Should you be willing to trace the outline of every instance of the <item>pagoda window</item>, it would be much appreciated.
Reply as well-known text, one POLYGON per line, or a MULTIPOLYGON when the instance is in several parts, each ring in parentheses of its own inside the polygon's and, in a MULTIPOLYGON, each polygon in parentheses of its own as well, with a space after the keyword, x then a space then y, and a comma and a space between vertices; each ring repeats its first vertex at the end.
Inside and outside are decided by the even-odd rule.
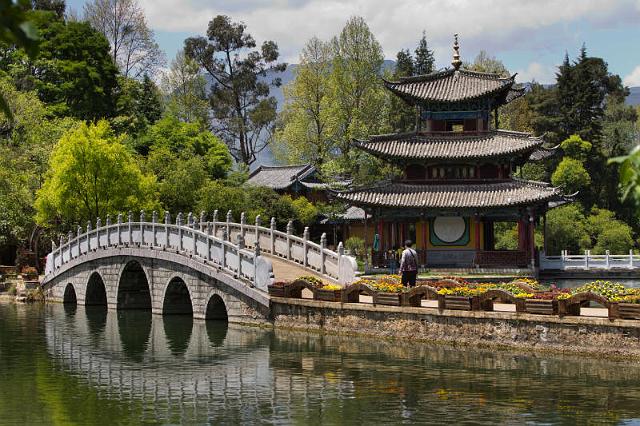
POLYGON ((424 180, 426 177, 426 171, 424 166, 415 164, 413 164, 406 167, 405 171, 405 175, 407 180, 424 180))
POLYGON ((447 120, 446 123, 446 131, 449 132, 460 132, 464 131, 464 120, 447 120))

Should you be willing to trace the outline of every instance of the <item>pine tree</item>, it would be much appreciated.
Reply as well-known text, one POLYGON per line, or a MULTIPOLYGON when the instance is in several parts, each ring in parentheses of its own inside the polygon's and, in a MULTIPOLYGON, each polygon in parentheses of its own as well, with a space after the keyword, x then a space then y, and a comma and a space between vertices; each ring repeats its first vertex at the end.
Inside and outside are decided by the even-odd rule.
MULTIPOLYGON (((404 101, 400 98, 394 95, 389 93, 391 106, 390 111, 389 121, 395 132, 407 132, 413 130, 415 126, 415 108, 404 101)), ((393 75, 394 81, 402 77, 409 77, 415 75, 415 63, 410 51, 406 48, 398 52, 396 58, 396 65, 393 75)))
POLYGON ((143 78, 142 89, 142 96, 140 100, 140 109, 149 124, 154 124, 162 116, 163 108, 159 90, 156 85, 146 73, 143 78))
POLYGON ((434 71, 434 67, 435 61, 433 51, 428 48, 428 44, 426 38, 426 33, 427 32, 423 31, 422 36, 416 49, 415 52, 414 71, 415 75, 421 75, 428 74, 434 71))

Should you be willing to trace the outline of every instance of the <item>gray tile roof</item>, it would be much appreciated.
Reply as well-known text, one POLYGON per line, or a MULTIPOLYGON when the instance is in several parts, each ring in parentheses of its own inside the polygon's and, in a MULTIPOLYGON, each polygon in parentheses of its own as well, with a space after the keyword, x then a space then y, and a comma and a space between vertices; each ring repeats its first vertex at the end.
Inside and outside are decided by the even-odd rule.
POLYGON ((541 161, 551 157, 557 152, 557 151, 558 146, 551 148, 549 148, 541 147, 532 152, 529 157, 529 161, 541 161))
POLYGON ((449 69, 420 76, 402 78, 398 81, 385 81, 385 86, 397 94, 419 100, 435 102, 456 102, 474 99, 501 92, 510 90, 514 83, 514 76, 507 78, 500 77, 499 75, 462 70, 449 69))
POLYGON ((481 208, 502 207, 523 205, 559 199, 563 197, 559 189, 543 183, 513 179, 505 182, 469 184, 430 184, 415 185, 400 183, 387 183, 380 186, 333 193, 338 199, 352 204, 387 207, 428 208, 481 208))
POLYGON ((257 186, 263 186, 278 190, 285 189, 291 186, 297 181, 302 180, 314 173, 316 168, 311 165, 308 164, 304 165, 272 166, 261 165, 251 173, 247 182, 249 184, 257 186))
POLYGON ((509 155, 509 156, 531 152, 543 144, 543 139, 532 136, 526 133, 499 130, 490 132, 468 135, 453 133, 449 135, 420 133, 413 133, 373 136, 367 141, 355 141, 355 145, 368 152, 377 156, 400 159, 411 159, 428 160, 432 159, 445 160, 456 160, 484 158, 509 155))

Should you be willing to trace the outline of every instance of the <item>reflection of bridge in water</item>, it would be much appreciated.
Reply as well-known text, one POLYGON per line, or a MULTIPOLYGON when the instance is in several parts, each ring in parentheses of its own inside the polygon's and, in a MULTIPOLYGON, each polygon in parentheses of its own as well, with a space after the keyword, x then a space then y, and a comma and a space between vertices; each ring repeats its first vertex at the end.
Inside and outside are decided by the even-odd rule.
POLYGON ((51 356, 63 369, 108 398, 128 404, 141 419, 175 423, 246 423, 261 419, 287 423, 340 420, 367 423, 379 422, 382 415, 400 412, 408 419, 419 420, 458 417, 478 420, 477 415, 519 423, 523 412, 533 413, 529 420, 544 419, 551 413, 562 416, 565 395, 573 395, 586 406, 606 406, 633 416, 640 391, 635 385, 640 378, 640 367, 597 360, 556 356, 538 357, 410 343, 355 338, 346 336, 319 336, 296 332, 246 327, 215 321, 194 320, 187 316, 158 317, 146 312, 119 312, 54 305, 47 307, 49 314, 45 327, 47 347, 51 356), (512 404, 514 398, 524 401, 521 406, 512 404))

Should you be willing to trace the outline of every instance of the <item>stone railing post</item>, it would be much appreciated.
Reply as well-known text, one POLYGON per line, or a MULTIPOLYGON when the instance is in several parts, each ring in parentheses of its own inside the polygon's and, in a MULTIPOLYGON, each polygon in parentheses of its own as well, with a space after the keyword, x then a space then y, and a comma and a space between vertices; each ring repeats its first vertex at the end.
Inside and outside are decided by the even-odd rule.
POLYGON ((61 263, 60 261, 61 266, 63 265, 64 261, 64 249, 63 247, 65 243, 64 236, 62 235, 61 234, 59 239, 60 247, 60 257, 61 263))
POLYGON ((258 271, 257 267, 258 265, 258 258, 260 257, 261 253, 259 239, 256 239, 256 242, 254 246, 254 255, 253 262, 254 270, 254 274, 252 282, 251 287, 255 287, 257 285, 258 271))
POLYGON ((182 238, 183 232, 182 228, 183 222, 183 217, 182 212, 179 212, 176 218, 176 224, 178 227, 178 237, 179 241, 178 246, 178 250, 181 251, 183 250, 183 243, 182 238))
POLYGON ((292 242, 293 244, 291 237, 293 233, 294 228, 293 227, 293 223, 294 222, 290 221, 287 224, 286 230, 287 236, 287 259, 291 261, 292 255, 292 242))
POLYGON ((101 248, 100 237, 100 229, 102 225, 101 219, 99 216, 96 220, 96 231, 95 229, 96 237, 96 241, 97 239, 96 245, 96 249, 100 249, 101 248))
POLYGON ((326 274, 326 267, 325 265, 326 255, 325 251, 327 246, 327 237, 325 232, 321 236, 320 243, 321 249, 320 253, 321 255, 320 272, 322 275, 326 274))
POLYGON ((139 228, 140 232, 140 246, 144 245, 144 234, 146 218, 145 210, 141 210, 140 213, 140 224, 139 228))
POLYGON ((632 268, 633 268, 633 259, 634 255, 633 253, 633 249, 630 249, 629 252, 629 267, 632 268))
POLYGON ((230 231, 230 223, 232 220, 232 212, 230 209, 227 213, 226 218, 226 230, 228 237, 229 239, 231 234, 230 231))
POLYGON ((245 246, 244 238, 242 234, 238 234, 237 239, 237 257, 238 261, 237 272, 238 279, 242 277, 242 250, 244 250, 245 246))
POLYGON ((243 238, 244 240, 245 236, 246 216, 245 212, 241 212, 240 221, 240 234, 243 238))
POLYGON ((303 233, 303 266, 306 267, 308 266, 308 241, 310 238, 310 232, 309 227, 305 227, 303 233))
POLYGON ((216 236, 217 228, 218 214, 218 209, 214 210, 212 218, 213 221, 212 234, 214 237, 216 236))
POLYGON ((153 247, 157 246, 157 234, 156 236, 157 229, 156 225, 158 220, 158 216, 157 211, 153 210, 152 213, 152 237, 151 246, 153 247))
POLYGON ((608 269, 610 268, 610 252, 611 251, 607 250, 605 252, 605 268, 608 269))
POLYGON ((198 253, 196 251, 197 235, 195 231, 195 219, 191 211, 188 215, 188 219, 189 227, 191 228, 192 244, 191 250, 192 252, 192 256, 194 256, 198 253))
POLYGON ((87 241, 87 252, 88 254, 91 250, 91 234, 92 228, 91 221, 87 221, 86 231, 87 241))
POLYGON ((255 244, 259 244, 260 232, 261 221, 261 217, 260 215, 256 215, 255 220, 255 244))
POLYGON ((223 229, 223 233, 222 237, 223 241, 222 242, 222 252, 221 267, 225 269, 227 264, 226 259, 227 248, 228 234, 226 230, 227 229, 223 229))
POLYGON ((110 215, 107 215, 106 218, 105 222, 106 230, 106 245, 107 247, 111 245, 111 232, 110 228, 112 224, 110 215))
POLYGON ((275 217, 272 217, 270 223, 270 238, 271 254, 275 256, 276 254, 275 244, 276 238, 275 232, 276 230, 276 221, 275 217))
POLYGON ((133 241, 132 224, 133 220, 133 214, 130 210, 128 213, 128 244, 131 245, 132 245, 133 241))
POLYGON ((584 255, 585 253, 585 269, 589 270, 589 264, 590 250, 585 250, 584 255))
POLYGON ((170 240, 170 229, 169 225, 171 224, 171 219, 169 211, 165 211, 164 215, 165 241, 164 247, 166 250, 169 246, 170 240))
POLYGON ((199 222, 199 230, 202 232, 204 232, 206 216, 206 212, 205 211, 201 211, 200 213, 199 222))
POLYGON ((78 225, 76 229, 77 240, 78 246, 78 253, 79 257, 82 253, 81 242, 82 231, 82 227, 78 225))
POLYGON ((67 235, 67 237, 69 244, 69 258, 70 260, 73 259, 73 251, 71 242, 72 242, 74 238, 73 233, 72 231, 69 231, 67 235))
POLYGON ((120 212, 117 216, 116 220, 117 222, 117 244, 119 247, 122 243, 121 234, 122 214, 120 212))
POLYGON ((207 233, 206 241, 206 251, 207 249, 206 256, 206 260, 210 261, 212 260, 211 251, 211 239, 212 241, 211 233, 212 227, 211 223, 207 222, 206 227, 206 235, 207 233))

